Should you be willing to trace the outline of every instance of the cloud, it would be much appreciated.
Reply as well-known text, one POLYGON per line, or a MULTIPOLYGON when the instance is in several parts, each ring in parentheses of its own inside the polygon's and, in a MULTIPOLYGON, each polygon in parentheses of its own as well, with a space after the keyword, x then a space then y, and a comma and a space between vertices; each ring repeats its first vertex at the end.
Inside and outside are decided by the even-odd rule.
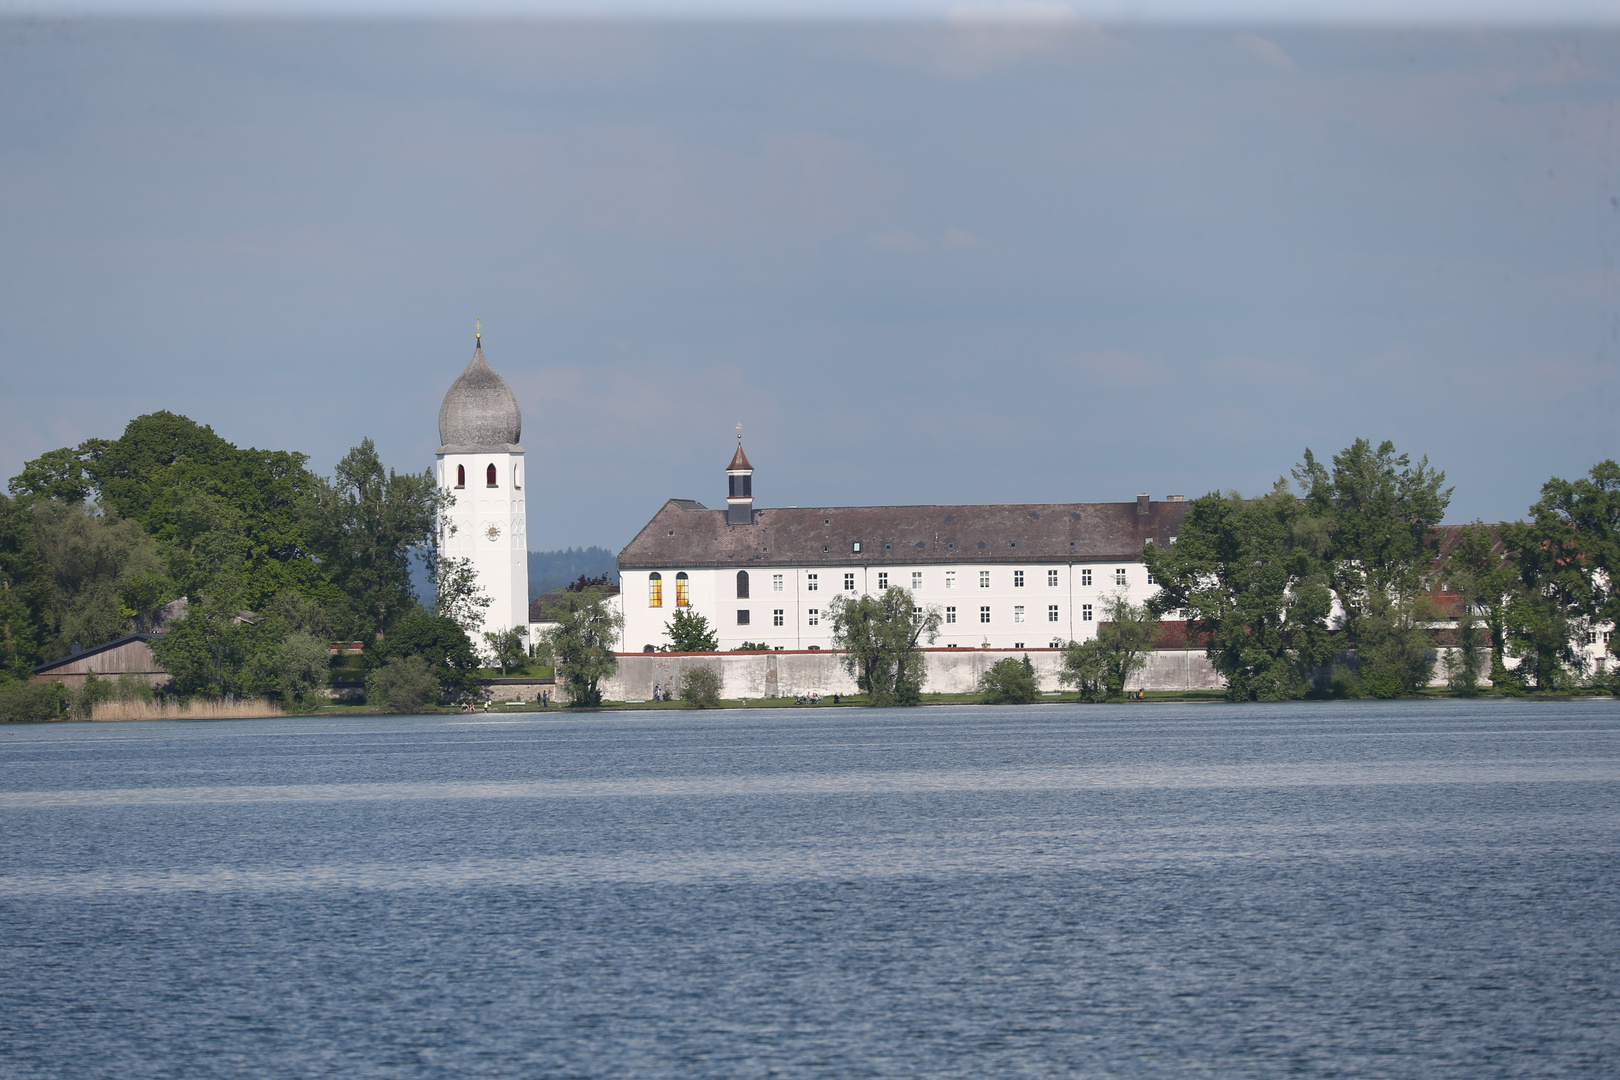
POLYGON ((965 250, 979 246, 979 238, 974 234, 959 228, 952 226, 946 229, 942 241, 944 247, 957 250, 965 250))
POLYGON ((860 35, 857 46, 862 53, 883 63, 950 79, 972 79, 1038 59, 1102 59, 1124 50, 1123 42, 1080 20, 1073 10, 1060 3, 953 8, 944 26, 913 27, 860 35))
POLYGON ((876 234, 870 237, 869 242, 874 249, 887 252, 915 252, 924 250, 928 245, 920 235, 900 229, 876 234))
POLYGON ((1231 39, 1233 45, 1248 57, 1274 69, 1291 72, 1298 71, 1295 61, 1279 45, 1268 39, 1247 31, 1243 31, 1234 34, 1231 39))

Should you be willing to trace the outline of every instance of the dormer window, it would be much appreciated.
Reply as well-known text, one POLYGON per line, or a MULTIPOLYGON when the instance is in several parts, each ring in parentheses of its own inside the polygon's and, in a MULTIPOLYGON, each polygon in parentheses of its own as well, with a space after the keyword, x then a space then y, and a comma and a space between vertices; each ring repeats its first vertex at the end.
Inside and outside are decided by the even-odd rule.
POLYGON ((497 479, 497 472, 495 464, 492 463, 488 465, 486 472, 486 483, 488 488, 494 488, 498 486, 497 479))
POLYGON ((464 488, 466 483, 466 471, 464 465, 457 465, 457 471, 456 488, 464 488))

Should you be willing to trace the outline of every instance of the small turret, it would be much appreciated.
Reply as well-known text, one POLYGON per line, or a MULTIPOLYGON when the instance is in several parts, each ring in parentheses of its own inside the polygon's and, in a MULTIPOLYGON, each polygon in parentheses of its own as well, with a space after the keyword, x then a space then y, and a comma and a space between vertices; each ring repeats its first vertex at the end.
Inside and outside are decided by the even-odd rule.
POLYGON ((738 447, 728 467, 727 525, 752 524, 752 480, 753 470, 742 448, 741 423, 738 427, 738 447))

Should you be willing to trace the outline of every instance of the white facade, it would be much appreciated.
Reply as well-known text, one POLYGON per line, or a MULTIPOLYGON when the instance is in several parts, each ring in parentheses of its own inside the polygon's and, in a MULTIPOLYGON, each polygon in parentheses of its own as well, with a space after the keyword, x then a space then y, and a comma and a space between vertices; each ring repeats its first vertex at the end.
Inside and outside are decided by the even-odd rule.
POLYGON ((621 570, 621 595, 625 624, 622 651, 637 652, 670 644, 666 628, 679 605, 706 617, 724 651, 747 641, 787 650, 832 648, 827 609, 835 596, 877 595, 894 585, 910 589, 918 607, 939 610, 943 618, 935 647, 1049 648, 1094 637, 1106 600, 1120 593, 1139 605, 1155 591, 1141 562, 998 563, 785 567, 630 570, 621 570), (747 574, 747 598, 739 596, 738 572, 747 574), (678 604, 683 581, 686 605, 678 604))
MULTIPOLYGON (((480 586, 491 598, 480 633, 495 632, 528 625, 528 588, 523 453, 442 453, 436 456, 436 477, 439 487, 453 496, 454 506, 440 519, 440 549, 444 557, 470 559, 480 586)), ((475 634, 475 645, 482 648, 482 637, 475 634)))

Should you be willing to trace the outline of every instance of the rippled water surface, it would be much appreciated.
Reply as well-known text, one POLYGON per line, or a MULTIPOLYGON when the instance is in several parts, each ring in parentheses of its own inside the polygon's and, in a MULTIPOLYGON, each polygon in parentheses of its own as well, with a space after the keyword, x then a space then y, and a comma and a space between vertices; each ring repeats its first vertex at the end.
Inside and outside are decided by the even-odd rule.
POLYGON ((1620 1068, 1620 705, 1612 702, 955 708, 0 727, 0 1074, 6 1077, 461 1076, 1181 1076, 1616 1077, 1620 1068))

